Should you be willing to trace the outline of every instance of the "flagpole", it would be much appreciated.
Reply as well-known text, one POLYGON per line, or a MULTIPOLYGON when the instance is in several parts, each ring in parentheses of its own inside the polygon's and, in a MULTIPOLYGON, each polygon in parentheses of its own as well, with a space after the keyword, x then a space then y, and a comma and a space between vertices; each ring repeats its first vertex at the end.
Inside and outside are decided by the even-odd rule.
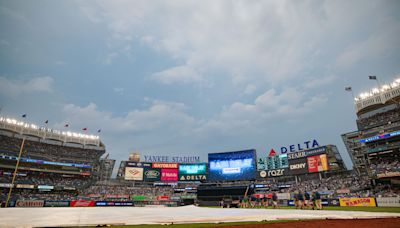
POLYGON ((11 196, 12 190, 14 186, 15 179, 19 165, 21 156, 23 149, 25 141, 25 137, 24 136, 21 144, 21 145, 19 154, 13 175, 12 181, 9 191, 8 196, 7 198, 5 207, 8 207, 8 203, 11 196))

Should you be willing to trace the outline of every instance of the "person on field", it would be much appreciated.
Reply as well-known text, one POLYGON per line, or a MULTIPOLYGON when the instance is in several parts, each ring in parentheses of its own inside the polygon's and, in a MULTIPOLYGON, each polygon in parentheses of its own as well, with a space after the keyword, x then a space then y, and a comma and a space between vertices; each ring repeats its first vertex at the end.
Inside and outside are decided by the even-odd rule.
POLYGON ((299 191, 297 199, 298 199, 298 207, 301 209, 305 208, 303 206, 304 200, 304 196, 301 191, 299 191))
POLYGON ((294 199, 294 203, 295 209, 297 209, 299 204, 298 203, 298 193, 295 192, 293 197, 294 199))
POLYGON ((273 209, 275 209, 279 208, 278 205, 278 197, 276 193, 274 192, 273 191, 272 197, 272 201, 273 209))
POLYGON ((264 208, 268 208, 268 203, 269 205, 268 199, 269 201, 268 196, 268 194, 264 194, 263 203, 264 208))
POLYGON ((319 192, 317 191, 315 191, 313 196, 314 202, 315 202, 314 207, 316 207, 317 210, 321 210, 322 208, 321 200, 321 196, 319 192))
POLYGON ((246 195, 245 195, 242 200, 242 207, 244 208, 248 208, 248 202, 249 204, 248 200, 248 196, 246 195))
POLYGON ((304 203, 304 207, 309 209, 310 207, 311 209, 311 201, 310 203, 311 198, 310 194, 307 192, 305 192, 304 197, 305 198, 304 203))

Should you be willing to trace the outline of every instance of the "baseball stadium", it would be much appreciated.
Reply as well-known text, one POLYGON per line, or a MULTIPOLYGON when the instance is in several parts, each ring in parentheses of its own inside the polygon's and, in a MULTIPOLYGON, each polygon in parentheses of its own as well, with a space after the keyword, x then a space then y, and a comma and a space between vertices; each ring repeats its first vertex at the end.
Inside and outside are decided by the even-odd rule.
POLYGON ((278 151, 272 148, 268 153, 259 157, 255 149, 240 149, 236 151, 210 152, 207 161, 201 161, 196 157, 176 157, 171 160, 164 156, 152 156, 142 159, 139 153, 130 154, 126 161, 121 161, 116 171, 116 177, 112 177, 115 161, 111 158, 99 136, 56 130, 4 116, 0 118, 0 184, 1 192, 0 227, 91 227, 100 226, 125 227, 166 225, 188 227, 220 226, 283 227, 301 226, 318 227, 330 226, 351 227, 398 227, 400 212, 400 107, 400 79, 396 79, 391 83, 354 98, 358 127, 356 131, 342 134, 343 141, 354 165, 353 170, 347 170, 336 145, 320 145, 314 138, 301 144, 287 146, 278 151))

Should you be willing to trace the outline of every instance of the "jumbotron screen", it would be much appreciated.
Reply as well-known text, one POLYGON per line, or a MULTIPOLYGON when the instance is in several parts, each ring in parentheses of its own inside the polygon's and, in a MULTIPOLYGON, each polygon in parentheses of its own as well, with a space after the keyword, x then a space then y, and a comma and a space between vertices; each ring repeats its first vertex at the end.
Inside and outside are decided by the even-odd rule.
POLYGON ((225 181, 246 180, 255 178, 255 173, 256 167, 255 163, 256 155, 256 150, 245 150, 241 151, 218 153, 212 153, 208 154, 209 168, 209 180, 214 181, 225 181))

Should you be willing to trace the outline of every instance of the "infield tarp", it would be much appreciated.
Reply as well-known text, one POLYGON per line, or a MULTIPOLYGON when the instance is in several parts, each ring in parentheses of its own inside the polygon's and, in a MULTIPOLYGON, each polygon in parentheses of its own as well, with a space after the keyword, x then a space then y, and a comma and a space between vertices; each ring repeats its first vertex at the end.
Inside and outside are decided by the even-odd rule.
POLYGON ((152 224, 157 224, 202 223, 234 222, 272 220, 295 219, 352 219, 356 218, 360 219, 371 218, 391 218, 399 216, 400 213, 379 213, 352 211, 332 211, 281 209, 277 210, 271 209, 250 209, 204 208, 192 206, 186 206, 182 207, 154 207, 150 208, 146 207, 81 207, 75 208, 71 207, 61 208, 2 208, 0 215, 0 227, 51 227, 92 225, 105 224, 123 224, 127 225, 152 224))

